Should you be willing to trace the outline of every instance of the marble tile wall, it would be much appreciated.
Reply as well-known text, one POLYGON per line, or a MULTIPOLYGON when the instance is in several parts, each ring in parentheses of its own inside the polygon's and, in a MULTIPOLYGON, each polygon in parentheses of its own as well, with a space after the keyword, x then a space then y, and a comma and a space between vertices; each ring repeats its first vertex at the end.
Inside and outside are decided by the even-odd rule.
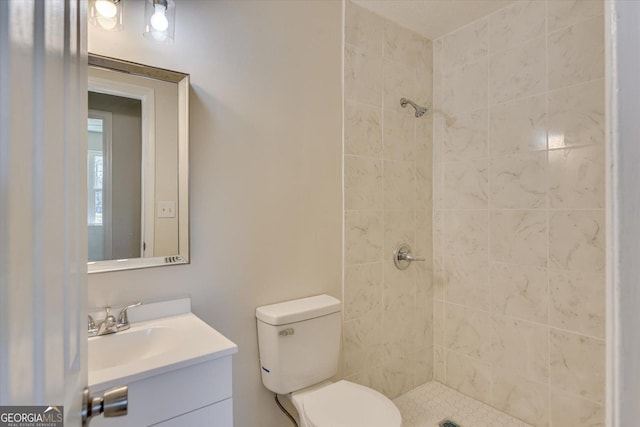
POLYGON ((346 7, 344 158, 345 215, 345 268, 344 289, 343 374, 345 378, 378 389, 391 398, 433 379, 432 288, 432 115, 415 118, 413 108, 400 108, 400 98, 407 97, 421 105, 432 107, 432 45, 430 41, 348 1, 346 7), (417 255, 424 256, 430 261, 413 264, 408 270, 398 271, 393 264, 392 256, 395 246, 402 242, 410 243, 417 255))
POLYGON ((517 2, 434 41, 434 187, 433 192, 434 290, 434 379, 536 426, 604 426, 605 356, 605 199, 604 32, 602 0, 535 0, 517 2))

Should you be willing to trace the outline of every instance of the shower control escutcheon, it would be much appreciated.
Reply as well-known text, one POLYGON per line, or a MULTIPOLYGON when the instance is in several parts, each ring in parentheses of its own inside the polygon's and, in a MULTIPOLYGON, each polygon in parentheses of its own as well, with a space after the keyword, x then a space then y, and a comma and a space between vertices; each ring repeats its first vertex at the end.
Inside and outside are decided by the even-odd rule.
POLYGON ((426 259, 422 257, 417 257, 413 255, 411 247, 408 244, 404 243, 397 246, 393 254, 393 258, 395 266, 400 270, 404 270, 408 268, 412 262, 417 261, 425 261, 426 259))

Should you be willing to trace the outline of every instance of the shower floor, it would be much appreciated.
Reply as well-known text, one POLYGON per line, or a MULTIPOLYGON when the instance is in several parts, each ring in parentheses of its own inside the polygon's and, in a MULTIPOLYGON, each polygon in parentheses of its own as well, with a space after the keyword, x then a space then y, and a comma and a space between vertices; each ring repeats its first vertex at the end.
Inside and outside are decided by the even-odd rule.
POLYGON ((529 424, 505 414, 487 405, 460 393, 440 383, 434 381, 422 385, 396 398, 394 402, 398 407, 402 415, 403 421, 402 427, 438 427, 440 422, 446 419, 453 421, 461 427, 531 427, 529 424))

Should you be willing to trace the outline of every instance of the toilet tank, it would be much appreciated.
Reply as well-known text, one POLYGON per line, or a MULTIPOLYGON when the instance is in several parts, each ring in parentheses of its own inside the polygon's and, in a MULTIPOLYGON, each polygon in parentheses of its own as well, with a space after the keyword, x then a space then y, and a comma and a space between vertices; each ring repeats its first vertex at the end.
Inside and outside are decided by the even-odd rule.
POLYGON ((275 393, 284 394, 299 390, 323 381, 336 374, 338 367, 341 331, 341 302, 336 298, 326 295, 319 295, 256 308, 260 363, 263 385, 275 393))

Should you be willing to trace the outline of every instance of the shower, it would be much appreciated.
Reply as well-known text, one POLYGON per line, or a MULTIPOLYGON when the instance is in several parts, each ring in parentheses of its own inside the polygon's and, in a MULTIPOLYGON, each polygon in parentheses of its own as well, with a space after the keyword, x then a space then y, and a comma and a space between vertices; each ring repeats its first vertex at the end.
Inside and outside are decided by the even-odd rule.
POLYGON ((404 109, 408 103, 409 104, 415 109, 415 117, 422 117, 428 110, 427 108, 419 106, 414 102, 406 98, 401 98, 400 103, 400 104, 404 109))
POLYGON ((343 334, 343 377, 378 383, 401 411, 404 427, 474 427, 551 425, 571 427, 605 425, 607 396, 606 386, 607 311, 603 304, 609 286, 603 275, 608 255, 606 221, 611 209, 606 200, 609 165, 602 154, 610 148, 605 94, 612 83, 604 71, 611 61, 607 54, 611 10, 606 0, 539 0, 492 2, 459 0, 437 1, 399 1, 345 0, 343 178, 344 207, 343 296, 345 311, 343 334), (405 242, 428 260, 401 271, 394 268, 394 247, 405 242), (382 41, 369 35, 383 25, 382 41), (366 304, 353 295, 366 295, 366 304), (472 5, 477 8, 473 18, 469 14, 472 5), (475 414, 491 414, 489 420, 475 414))

